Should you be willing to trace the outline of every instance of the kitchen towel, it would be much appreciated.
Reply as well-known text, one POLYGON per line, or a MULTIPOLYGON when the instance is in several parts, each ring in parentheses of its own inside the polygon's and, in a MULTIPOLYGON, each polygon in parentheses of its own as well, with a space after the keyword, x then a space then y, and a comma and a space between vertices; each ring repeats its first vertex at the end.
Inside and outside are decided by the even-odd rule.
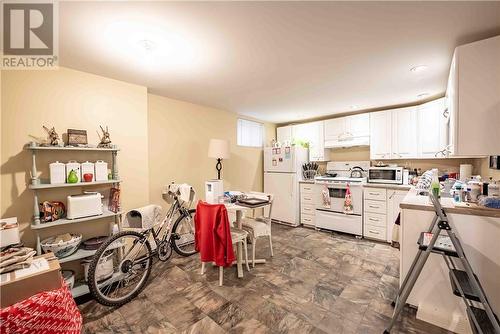
MULTIPOLYGON (((180 184, 173 183, 168 185, 166 191, 177 195, 181 201, 185 202, 189 202, 194 201, 195 197, 195 192, 193 188, 189 185, 184 183, 180 184)), ((164 193, 165 195, 165 190, 164 193)))

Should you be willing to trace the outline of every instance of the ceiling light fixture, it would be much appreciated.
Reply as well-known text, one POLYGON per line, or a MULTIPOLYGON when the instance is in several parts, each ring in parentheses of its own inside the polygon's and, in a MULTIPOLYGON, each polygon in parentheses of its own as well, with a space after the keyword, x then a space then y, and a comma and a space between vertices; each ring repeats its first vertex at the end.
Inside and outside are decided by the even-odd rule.
POLYGON ((356 105, 351 105, 350 108, 353 109, 358 109, 358 106, 356 105))
POLYGON ((147 39, 143 39, 138 42, 138 44, 144 51, 148 52, 152 51, 155 47, 155 44, 151 41, 147 39))
POLYGON ((422 94, 418 94, 417 97, 417 98, 421 99, 429 96, 431 94, 427 93, 420 93, 422 94))
POLYGON ((419 66, 415 66, 411 68, 410 67, 410 71, 414 73, 418 73, 423 71, 427 69, 429 67, 426 65, 417 65, 419 66))

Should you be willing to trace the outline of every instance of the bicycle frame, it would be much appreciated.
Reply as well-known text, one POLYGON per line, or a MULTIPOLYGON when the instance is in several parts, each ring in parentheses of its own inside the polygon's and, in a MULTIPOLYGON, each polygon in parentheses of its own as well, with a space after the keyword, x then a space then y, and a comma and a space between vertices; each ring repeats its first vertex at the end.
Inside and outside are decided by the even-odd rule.
POLYGON ((151 256, 157 255, 158 251, 158 247, 164 242, 168 241, 172 236, 172 232, 174 221, 174 217, 176 217, 176 214, 183 215, 189 218, 189 210, 191 206, 192 202, 190 202, 188 206, 184 207, 181 202, 176 195, 172 194, 174 201, 170 207, 161 223, 158 224, 158 226, 155 231, 155 226, 149 229, 142 232, 144 240, 148 239, 151 234, 153 237, 154 245, 155 250, 153 251, 151 256), (164 229, 166 229, 166 232, 161 240, 159 237, 164 229))

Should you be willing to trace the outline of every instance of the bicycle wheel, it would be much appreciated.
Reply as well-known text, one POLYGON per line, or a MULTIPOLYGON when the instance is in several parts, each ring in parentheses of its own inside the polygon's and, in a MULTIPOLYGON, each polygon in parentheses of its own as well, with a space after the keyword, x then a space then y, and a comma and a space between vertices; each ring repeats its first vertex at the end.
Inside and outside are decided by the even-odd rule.
POLYGON ((101 304, 109 306, 119 306, 128 302, 137 296, 143 289, 151 272, 152 260, 152 251, 149 243, 143 235, 137 232, 131 231, 123 231, 112 236, 98 249, 89 265, 87 277, 87 281, 90 291, 96 300, 101 304))
POLYGON ((196 253, 195 246, 195 240, 194 217, 195 209, 189 210, 189 215, 180 215, 174 224, 172 231, 172 245, 175 251, 179 254, 183 256, 189 256, 196 253))

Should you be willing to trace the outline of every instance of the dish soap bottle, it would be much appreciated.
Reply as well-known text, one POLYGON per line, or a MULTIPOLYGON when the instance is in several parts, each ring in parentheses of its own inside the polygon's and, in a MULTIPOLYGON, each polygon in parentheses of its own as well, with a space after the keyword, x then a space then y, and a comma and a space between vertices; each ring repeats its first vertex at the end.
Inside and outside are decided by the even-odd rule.
POLYGON ((438 175, 438 169, 433 169, 432 172, 431 192, 438 200, 440 197, 440 185, 438 175))

